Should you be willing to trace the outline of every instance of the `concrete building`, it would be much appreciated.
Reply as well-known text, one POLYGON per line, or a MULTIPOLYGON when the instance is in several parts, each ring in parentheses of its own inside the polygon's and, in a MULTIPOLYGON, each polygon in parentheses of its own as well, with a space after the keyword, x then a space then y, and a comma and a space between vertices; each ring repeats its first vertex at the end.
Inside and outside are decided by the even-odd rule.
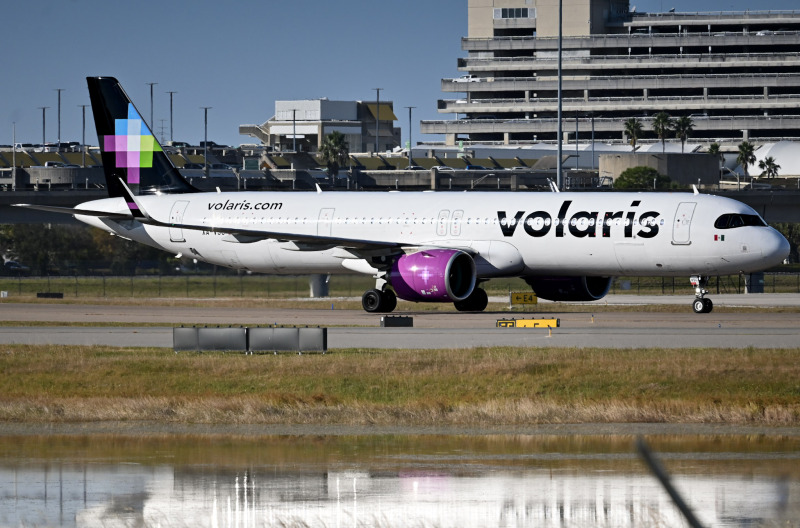
MULTIPOLYGON (((800 11, 762 11, 699 13, 637 13, 627 0, 563 0, 563 132, 567 141, 588 141, 593 133, 598 141, 624 142, 624 121, 634 116, 642 121, 646 139, 653 139, 652 116, 664 110, 673 117, 690 116, 695 127, 690 140, 706 143, 772 142, 783 139, 800 139, 800 11)), ((554 0, 468 0, 468 35, 461 40, 468 57, 457 60, 464 77, 442 80, 442 90, 455 97, 438 101, 439 112, 457 118, 421 122, 422 134, 443 134, 449 146, 464 142, 515 144, 555 140, 557 131, 557 92, 558 2, 554 0)))
POLYGON ((335 101, 324 99, 311 100, 275 101, 275 115, 260 125, 240 125, 240 134, 255 137, 273 150, 280 151, 317 152, 325 136, 335 131, 342 133, 349 145, 351 152, 374 152, 376 148, 376 133, 378 138, 377 147, 378 152, 390 151, 401 144, 400 128, 393 125, 397 118, 393 111, 393 102, 335 101))

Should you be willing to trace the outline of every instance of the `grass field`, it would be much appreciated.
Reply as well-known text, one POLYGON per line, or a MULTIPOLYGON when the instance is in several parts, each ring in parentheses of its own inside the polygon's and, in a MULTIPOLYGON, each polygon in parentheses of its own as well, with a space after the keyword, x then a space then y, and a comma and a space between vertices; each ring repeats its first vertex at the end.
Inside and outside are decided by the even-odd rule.
MULTIPOLYGON (((6 291, 9 297, 31 298, 40 292, 60 292, 67 298, 79 299, 105 297, 112 298, 221 298, 274 299, 301 298, 309 296, 308 276, 253 275, 199 275, 104 277, 100 276, 0 277, 0 291, 6 291)), ((655 277, 616 277, 609 293, 624 294, 682 294, 691 295, 693 291, 687 278, 655 277)), ((331 277, 329 287, 331 297, 361 297, 364 291, 374 287, 374 279, 365 275, 336 275, 331 277)), ((765 274, 764 291, 770 293, 800 293, 800 274, 790 273, 765 274)), ((521 278, 492 279, 482 285, 490 296, 506 295, 511 291, 530 292, 530 288, 521 278)), ((708 289, 712 293, 740 293, 744 291, 744 278, 739 276, 712 277, 708 289)))
POLYGON ((485 426, 554 423, 668 422, 797 426, 800 422, 800 348, 788 350, 708 349, 670 350, 654 348, 633 350, 484 348, 459 350, 351 351, 322 355, 257 355, 176 353, 163 349, 13 345, 0 348, 0 422, 41 422, 150 421, 169 423, 253 423, 439 425, 485 426))

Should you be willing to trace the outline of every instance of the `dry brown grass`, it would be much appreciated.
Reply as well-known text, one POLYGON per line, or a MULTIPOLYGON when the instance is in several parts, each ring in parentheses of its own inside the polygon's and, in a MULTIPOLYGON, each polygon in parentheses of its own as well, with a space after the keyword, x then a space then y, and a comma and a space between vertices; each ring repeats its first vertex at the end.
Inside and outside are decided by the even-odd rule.
POLYGON ((549 349, 487 348, 462 350, 354 351, 323 355, 176 354, 162 349, 110 349, 102 347, 4 346, 0 350, 0 420, 10 422, 152 421, 174 423, 245 423, 463 425, 476 426, 557 423, 664 422, 782 425, 800 425, 800 349, 784 350, 549 349))

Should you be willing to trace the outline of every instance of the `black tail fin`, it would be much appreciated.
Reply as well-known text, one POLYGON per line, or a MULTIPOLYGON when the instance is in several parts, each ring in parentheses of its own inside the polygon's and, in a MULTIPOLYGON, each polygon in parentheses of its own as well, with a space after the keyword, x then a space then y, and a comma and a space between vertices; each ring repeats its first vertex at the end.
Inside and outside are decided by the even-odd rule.
POLYGON ((111 77, 88 77, 87 81, 109 195, 111 197, 126 197, 126 192, 119 180, 124 180, 135 195, 151 194, 186 193, 198 191, 179 172, 171 162, 131 101, 117 80, 111 77))

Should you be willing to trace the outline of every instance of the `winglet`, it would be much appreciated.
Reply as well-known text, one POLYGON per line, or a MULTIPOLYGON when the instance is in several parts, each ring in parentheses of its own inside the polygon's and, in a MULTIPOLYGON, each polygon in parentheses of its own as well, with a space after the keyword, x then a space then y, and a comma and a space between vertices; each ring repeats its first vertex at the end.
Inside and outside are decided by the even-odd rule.
POLYGON ((698 189, 696 185, 694 183, 692 186, 693 190, 693 194, 697 195, 700 194, 698 189))
POLYGON ((316 191, 319 194, 323 193, 322 192, 322 190, 318 183, 315 183, 316 191))

